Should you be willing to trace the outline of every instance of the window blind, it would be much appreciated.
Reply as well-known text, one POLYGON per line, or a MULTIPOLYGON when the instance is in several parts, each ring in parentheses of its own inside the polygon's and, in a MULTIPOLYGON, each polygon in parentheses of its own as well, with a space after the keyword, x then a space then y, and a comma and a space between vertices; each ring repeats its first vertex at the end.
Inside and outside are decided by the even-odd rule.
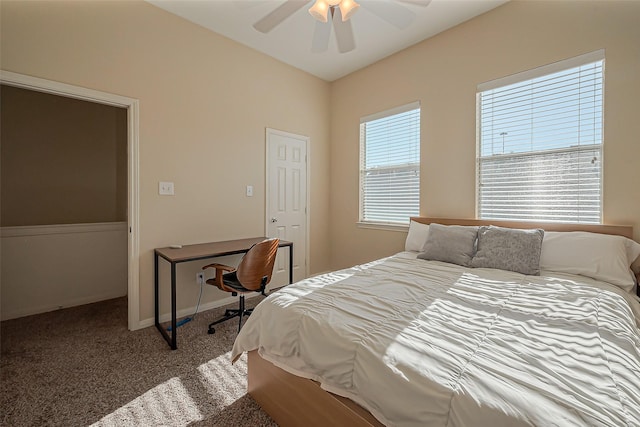
POLYGON ((600 59, 594 59, 593 53, 584 57, 585 63, 575 66, 576 58, 569 61, 571 68, 562 69, 563 63, 553 64, 555 71, 546 74, 547 69, 541 69, 537 76, 514 82, 514 76, 509 77, 509 83, 503 86, 493 83, 491 88, 478 92, 479 131, 477 158, 478 217, 484 219, 530 220, 560 222, 601 223, 602 178, 603 52, 600 59))
POLYGON ((360 125, 360 222, 366 222, 388 224, 408 224, 409 217, 419 215, 420 163, 420 103, 413 103, 398 108, 363 118, 360 125))

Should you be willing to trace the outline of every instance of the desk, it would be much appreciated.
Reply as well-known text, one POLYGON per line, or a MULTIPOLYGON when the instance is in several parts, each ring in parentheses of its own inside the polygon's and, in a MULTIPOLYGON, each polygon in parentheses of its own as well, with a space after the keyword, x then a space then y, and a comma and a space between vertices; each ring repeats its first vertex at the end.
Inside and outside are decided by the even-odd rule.
MULTIPOLYGON (((180 263, 200 260, 236 254, 245 253, 255 244, 267 238, 265 237, 250 238, 227 241, 188 245, 178 249, 167 247, 154 249, 154 278, 155 300, 155 325, 172 349, 177 349, 176 303, 176 265, 180 263), (158 275, 159 258, 163 258, 171 264, 171 337, 167 332, 160 324, 159 319, 159 279, 158 275)), ((293 243, 289 241, 280 240, 279 247, 289 247, 289 283, 293 283, 293 243)))

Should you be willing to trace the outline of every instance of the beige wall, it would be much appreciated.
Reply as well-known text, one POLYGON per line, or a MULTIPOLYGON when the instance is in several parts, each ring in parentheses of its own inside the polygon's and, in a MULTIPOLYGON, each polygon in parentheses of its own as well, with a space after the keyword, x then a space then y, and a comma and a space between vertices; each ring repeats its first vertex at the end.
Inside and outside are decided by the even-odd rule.
POLYGON ((3 85, 0 88, 1 156, 1 226, 20 226, 127 221, 127 114, 125 109, 3 85))
POLYGON ((599 49, 606 49, 604 139, 604 223, 629 224, 635 226, 635 239, 640 241, 640 156, 638 106, 640 95, 640 2, 532 1, 513 1, 338 81, 332 85, 331 215, 332 267, 343 267, 397 252, 403 248, 406 233, 358 228, 358 126, 360 117, 417 100, 421 101, 421 215, 473 218, 475 214, 476 87, 480 83, 599 49))
MULTIPOLYGON (((172 243, 220 240, 264 233, 264 128, 269 127, 311 136, 310 272, 317 272, 370 260, 402 249, 406 233, 358 228, 358 118, 415 100, 422 102, 422 151, 421 214, 435 216, 473 217, 475 212, 475 96, 476 84, 598 49, 606 48, 604 203, 604 222, 634 225, 640 241, 640 169, 636 164, 640 154, 636 100, 640 98, 640 56, 636 53, 640 40, 640 2, 567 2, 514 1, 331 84, 325 82, 142 2, 1 2, 1 63, 2 69, 140 99, 140 303, 142 320, 152 315, 152 249, 172 243), (157 191, 158 181, 175 181, 175 197, 159 197, 157 191), (255 185, 255 197, 244 197, 244 185, 255 185)), ((198 296, 193 276, 200 264, 179 268, 179 307, 190 307, 198 296)), ((205 301, 225 297, 206 289, 205 301)))
MULTIPOLYGON (((1 69, 134 98, 140 101, 140 315, 142 320, 153 317, 153 248, 174 244, 230 239, 264 234, 265 127, 310 136, 310 272, 329 269, 328 175, 329 171, 329 84, 141 1, 115 2, 45 2, 1 1, 1 69), (158 195, 158 181, 174 181, 176 195, 172 197, 158 195), (245 197, 245 187, 254 184, 254 197, 245 197)), ((198 290, 194 277, 202 262, 178 268, 178 308, 195 306, 198 290)), ((207 287, 202 302, 228 297, 226 293, 207 287)))

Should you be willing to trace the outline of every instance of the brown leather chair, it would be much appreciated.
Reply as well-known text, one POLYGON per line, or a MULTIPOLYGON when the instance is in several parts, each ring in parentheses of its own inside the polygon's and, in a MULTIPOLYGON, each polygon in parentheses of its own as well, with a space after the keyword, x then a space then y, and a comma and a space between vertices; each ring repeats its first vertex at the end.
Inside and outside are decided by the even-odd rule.
POLYGON ((274 239, 265 240, 254 245, 247 251, 237 268, 215 263, 204 266, 203 270, 215 267, 216 273, 215 277, 206 281, 207 284, 213 285, 226 292, 231 292, 233 296, 240 295, 238 309, 226 309, 224 317, 210 324, 208 334, 216 333, 212 326, 239 316, 239 323, 238 332, 241 328, 243 316, 249 316, 253 309, 245 309, 245 303, 244 294, 251 292, 260 292, 265 295, 264 291, 271 278, 280 239, 274 239))

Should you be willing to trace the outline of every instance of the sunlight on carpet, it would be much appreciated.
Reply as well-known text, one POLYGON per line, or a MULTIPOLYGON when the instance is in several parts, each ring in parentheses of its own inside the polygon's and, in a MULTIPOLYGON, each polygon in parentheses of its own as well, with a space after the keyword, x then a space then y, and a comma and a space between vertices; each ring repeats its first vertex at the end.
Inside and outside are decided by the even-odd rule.
POLYGON ((179 378, 174 377, 148 391, 134 400, 98 421, 93 426, 151 425, 164 425, 183 426, 204 419, 198 408, 179 378))
MULTIPOLYGON (((185 426, 205 418, 180 378, 174 377, 150 390, 93 424, 92 426, 119 426, 162 425, 185 426)), ((230 369, 230 351, 197 367, 200 380, 208 393, 217 396, 221 406, 228 406, 246 394, 246 357, 241 359, 234 367, 230 369)))
POLYGON ((247 368, 246 355, 240 358, 232 368, 230 362, 231 353, 230 351, 206 363, 201 365, 197 368, 199 373, 200 379, 207 390, 210 394, 218 396, 218 402, 225 406, 230 405, 237 400, 246 394, 246 380, 247 368))

